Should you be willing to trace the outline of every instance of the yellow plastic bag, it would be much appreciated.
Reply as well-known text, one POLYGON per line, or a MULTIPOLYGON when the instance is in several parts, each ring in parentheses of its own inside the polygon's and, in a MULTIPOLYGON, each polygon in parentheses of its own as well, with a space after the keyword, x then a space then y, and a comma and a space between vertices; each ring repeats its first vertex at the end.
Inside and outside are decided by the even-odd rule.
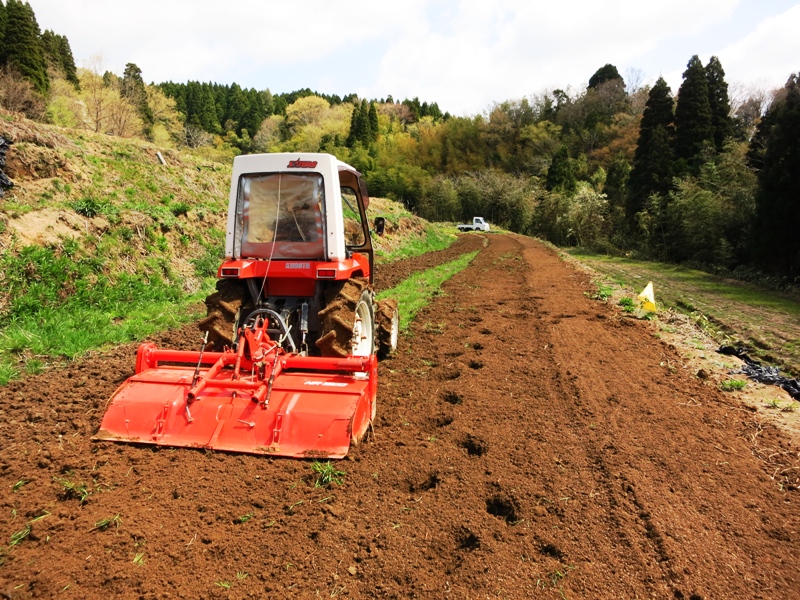
POLYGON ((648 282, 647 286, 644 289, 637 297, 640 303, 637 313, 637 317, 644 318, 657 312, 654 296, 654 288, 652 282, 648 282))

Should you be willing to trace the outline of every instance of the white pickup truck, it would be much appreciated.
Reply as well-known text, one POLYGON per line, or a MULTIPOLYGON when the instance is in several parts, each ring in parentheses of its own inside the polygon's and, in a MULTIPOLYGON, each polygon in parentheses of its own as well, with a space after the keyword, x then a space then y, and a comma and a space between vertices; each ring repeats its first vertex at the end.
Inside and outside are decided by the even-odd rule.
POLYGON ((456 225, 460 232, 473 231, 489 231, 490 229, 489 223, 485 221, 483 217, 474 217, 472 224, 462 224, 456 225))

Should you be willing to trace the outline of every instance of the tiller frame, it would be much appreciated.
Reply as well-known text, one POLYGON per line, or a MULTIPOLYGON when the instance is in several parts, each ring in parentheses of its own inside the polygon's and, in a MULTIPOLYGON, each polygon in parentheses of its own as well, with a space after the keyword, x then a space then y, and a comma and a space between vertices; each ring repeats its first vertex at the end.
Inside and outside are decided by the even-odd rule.
POLYGON ((272 309, 260 309, 251 314, 245 327, 240 328, 236 350, 227 348, 222 352, 204 352, 207 338, 199 352, 160 349, 153 343, 141 344, 137 352, 135 374, 120 386, 110 400, 95 440, 115 441, 296 457, 341 458, 363 438, 374 418, 377 389, 377 359, 375 355, 343 358, 312 357, 297 353, 284 320, 272 309), (277 324, 277 329, 270 329, 270 323, 277 324), (282 347, 288 343, 290 352, 282 347))

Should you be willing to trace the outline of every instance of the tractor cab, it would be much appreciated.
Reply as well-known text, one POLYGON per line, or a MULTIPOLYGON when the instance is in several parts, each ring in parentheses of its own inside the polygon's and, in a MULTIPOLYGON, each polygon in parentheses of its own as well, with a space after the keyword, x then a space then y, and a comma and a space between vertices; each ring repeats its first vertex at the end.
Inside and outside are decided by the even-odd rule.
POLYGON ((236 156, 231 187, 226 252, 227 261, 253 259, 274 261, 302 259, 323 262, 339 262, 351 259, 355 253, 364 254, 369 266, 362 275, 371 277, 373 254, 366 215, 369 199, 359 173, 352 167, 327 154, 303 154, 301 160, 286 154, 236 156))

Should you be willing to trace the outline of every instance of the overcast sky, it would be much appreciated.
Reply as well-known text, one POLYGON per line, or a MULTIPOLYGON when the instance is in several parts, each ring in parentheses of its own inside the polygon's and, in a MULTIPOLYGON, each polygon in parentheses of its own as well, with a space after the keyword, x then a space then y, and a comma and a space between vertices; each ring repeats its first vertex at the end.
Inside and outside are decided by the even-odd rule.
POLYGON ((323 93, 344 95, 353 92, 368 98, 419 98, 459 116, 483 113, 494 102, 520 98, 555 88, 581 88, 599 67, 611 62, 626 79, 638 72, 648 84, 662 74, 676 93, 688 60, 697 53, 705 65, 712 54, 720 57, 728 82, 781 87, 791 73, 800 71, 800 2, 791 0, 402 0, 394 2, 370 0, 29 0, 42 30, 49 29, 68 37, 77 66, 85 66, 92 57, 101 53, 105 68, 121 75, 127 62, 138 64, 146 82, 198 80, 238 84, 279 93, 307 87, 323 93))

